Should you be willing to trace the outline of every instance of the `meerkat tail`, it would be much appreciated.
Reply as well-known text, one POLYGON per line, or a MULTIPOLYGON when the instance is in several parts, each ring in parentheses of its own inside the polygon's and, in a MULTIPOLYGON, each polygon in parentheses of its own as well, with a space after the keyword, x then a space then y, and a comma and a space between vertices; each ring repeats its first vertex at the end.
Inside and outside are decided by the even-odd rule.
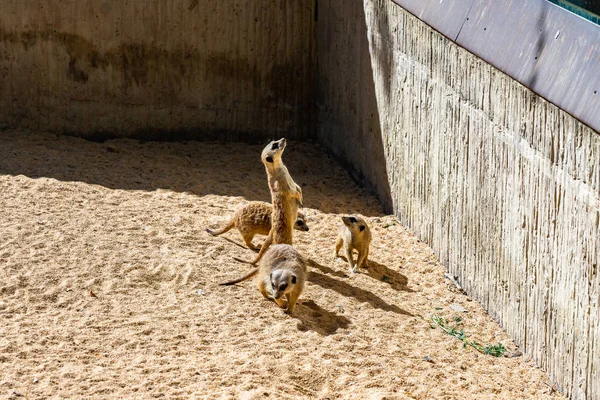
POLYGON ((258 270, 258 268, 255 268, 255 269, 242 277, 223 283, 219 284, 222 286, 232 285, 246 280, 252 277, 257 274, 258 270))
POLYGON ((228 224, 223 227, 215 230, 208 229, 207 227, 206 232, 207 232, 214 236, 217 236, 230 230, 235 226, 233 219, 227 223, 228 224))
POLYGON ((231 257, 236 261, 242 263, 248 264, 251 265, 256 265, 256 262, 247 261, 237 257, 231 257))
POLYGON ((264 243, 261 247, 261 249, 257 256, 253 261, 249 261, 245 260, 235 257, 233 257, 233 259, 239 262, 251 265, 256 265, 261 259, 266 250, 269 246, 265 246, 265 244, 264 243), (264 252, 263 250, 264 248, 264 252))

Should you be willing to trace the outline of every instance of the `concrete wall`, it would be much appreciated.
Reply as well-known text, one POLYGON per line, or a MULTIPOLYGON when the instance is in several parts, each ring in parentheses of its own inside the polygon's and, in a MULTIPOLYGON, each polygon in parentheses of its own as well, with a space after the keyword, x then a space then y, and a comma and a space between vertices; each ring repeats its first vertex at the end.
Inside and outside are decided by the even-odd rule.
POLYGON ((492 314, 523 349, 548 371, 555 384, 573 398, 600 399, 600 135, 483 61, 453 43, 388 0, 348 0, 341 8, 336 0, 320 0, 317 26, 319 138, 337 155, 345 160, 391 207, 399 218, 431 246, 468 292, 492 314))
POLYGON ((144 1, 100 0, 2 0, 0 25, 0 126, 76 134, 89 137, 120 136, 157 137, 177 139, 217 137, 251 139, 282 136, 300 138, 314 135, 314 0, 166 0, 144 1))
POLYGON ((336 1, 320 0, 318 9, 317 38, 318 69, 317 78, 318 137, 337 158, 342 161, 356 180, 374 190, 382 201, 387 211, 392 212, 392 202, 383 149, 383 139, 377 107, 377 101, 374 88, 374 76, 363 6, 359 0, 345 1, 341 7, 336 1))

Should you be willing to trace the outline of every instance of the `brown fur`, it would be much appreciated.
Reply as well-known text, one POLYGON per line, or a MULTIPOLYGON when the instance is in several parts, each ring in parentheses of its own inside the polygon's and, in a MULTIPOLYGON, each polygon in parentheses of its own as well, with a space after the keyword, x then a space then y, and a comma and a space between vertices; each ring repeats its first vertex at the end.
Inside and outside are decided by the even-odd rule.
POLYGON ((281 158, 286 145, 285 138, 278 141, 273 141, 266 146, 261 155, 261 159, 265 167, 268 177, 268 182, 271 194, 273 207, 272 220, 272 227, 256 258, 250 262, 233 257, 238 261, 254 265, 259 262, 262 257, 271 244, 292 244, 293 240, 293 226, 297 218, 298 208, 302 206, 302 192, 300 186, 295 183, 289 173, 281 158))
POLYGON ((300 295, 304 288, 307 276, 307 268, 306 261, 298 251, 290 245, 284 244, 272 245, 265 253, 257 268, 240 278, 221 284, 222 285, 230 285, 244 281, 256 275, 255 281, 259 290, 266 299, 273 299, 281 308, 286 308, 286 312, 291 314, 300 295), (287 299, 287 303, 282 300, 284 294, 287 299))
POLYGON ((367 261, 369 253, 369 249, 372 238, 370 230, 365 220, 359 216, 353 215, 341 217, 344 224, 340 229, 339 234, 336 240, 335 249, 335 257, 337 257, 342 246, 344 246, 346 257, 352 272, 357 272, 357 268, 368 268, 367 261), (355 248, 358 253, 357 264, 355 265, 353 258, 353 251, 355 248))
MULTIPOLYGON (((258 249, 252 244, 253 237, 258 234, 263 235, 268 235, 271 229, 272 225, 271 221, 273 208, 271 204, 264 202, 260 202, 256 201, 240 206, 229 220, 225 226, 216 230, 206 229, 206 231, 214 236, 224 233, 235 227, 239 232, 247 246, 254 250, 258 249)), ((304 214, 298 212, 296 220, 294 224, 294 229, 302 231, 309 231, 304 214)))

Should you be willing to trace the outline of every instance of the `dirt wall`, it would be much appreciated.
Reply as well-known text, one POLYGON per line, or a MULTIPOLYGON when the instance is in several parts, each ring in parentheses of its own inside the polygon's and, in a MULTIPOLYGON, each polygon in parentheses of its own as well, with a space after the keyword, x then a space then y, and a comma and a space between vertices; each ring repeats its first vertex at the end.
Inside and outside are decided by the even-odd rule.
POLYGON ((88 137, 134 137, 171 139, 208 138, 258 139, 283 135, 294 139, 314 135, 314 0, 284 1, 261 0, 236 2, 216 0, 102 1, 80 0, 7 0, 2 2, 0 24, 0 126, 73 134, 88 137))

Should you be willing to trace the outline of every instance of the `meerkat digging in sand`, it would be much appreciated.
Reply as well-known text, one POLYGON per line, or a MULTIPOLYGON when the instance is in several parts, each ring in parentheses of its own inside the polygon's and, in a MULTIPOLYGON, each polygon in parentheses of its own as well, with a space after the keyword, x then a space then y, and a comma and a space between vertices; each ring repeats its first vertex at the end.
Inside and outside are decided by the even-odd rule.
MULTIPOLYGON (((217 236, 230 230, 235 227, 239 232, 247 246, 254 250, 258 249, 252 244, 253 237, 258 234, 263 235, 267 235, 270 231, 272 226, 271 219, 273 209, 270 203, 256 201, 240 206, 224 227, 215 230, 207 229, 205 230, 213 236, 217 236)), ((294 225, 294 229, 308 232, 309 228, 306 222, 306 216, 302 213, 298 211, 296 220, 294 225)))
POLYGON ((368 226, 365 220, 358 216, 342 216, 343 225, 340 229, 339 234, 336 240, 335 249, 335 257, 337 257, 342 246, 344 247, 348 263, 352 272, 357 272, 357 268, 367 268, 367 258, 369 254, 369 249, 372 237, 368 226), (353 249, 357 250, 358 254, 357 265, 354 264, 353 255, 353 249))
POLYGON ((302 206, 302 192, 300 186, 294 182, 282 160, 282 155, 286 145, 286 140, 283 138, 277 141, 273 141, 264 148, 261 155, 261 159, 265 167, 268 177, 268 184, 270 189, 273 209, 271 221, 272 221, 272 227, 257 256, 252 262, 233 257, 237 261, 254 265, 258 263, 271 244, 292 244, 293 238, 293 227, 297 218, 298 208, 302 206))
POLYGON ((285 308, 287 313, 291 314, 299 297, 303 290, 307 276, 307 268, 306 261, 298 251, 290 245, 286 244, 278 244, 272 246, 266 251, 257 268, 240 278, 221 284, 222 285, 230 285, 244 281, 256 275, 255 280, 259 290, 265 298, 274 300, 280 307, 285 308), (287 304, 281 299, 284 295, 287 299, 287 304))

